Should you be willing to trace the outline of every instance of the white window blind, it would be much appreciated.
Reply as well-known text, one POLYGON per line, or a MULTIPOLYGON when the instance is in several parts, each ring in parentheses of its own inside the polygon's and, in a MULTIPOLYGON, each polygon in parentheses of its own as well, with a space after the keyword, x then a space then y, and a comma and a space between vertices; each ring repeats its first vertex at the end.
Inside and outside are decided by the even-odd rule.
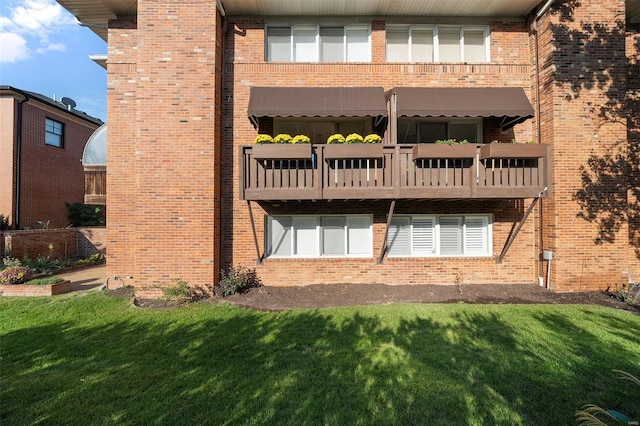
POLYGON ((269 216, 267 221, 266 244, 266 255, 276 257, 319 257, 323 256, 338 257, 350 256, 355 257, 372 256, 372 217, 368 215, 343 216, 335 215, 318 216, 312 215, 303 216, 269 216))
POLYGON ((391 223, 388 238, 388 253, 390 257, 399 256, 486 256, 491 255, 490 215, 459 216, 447 215, 432 216, 393 216, 391 223))

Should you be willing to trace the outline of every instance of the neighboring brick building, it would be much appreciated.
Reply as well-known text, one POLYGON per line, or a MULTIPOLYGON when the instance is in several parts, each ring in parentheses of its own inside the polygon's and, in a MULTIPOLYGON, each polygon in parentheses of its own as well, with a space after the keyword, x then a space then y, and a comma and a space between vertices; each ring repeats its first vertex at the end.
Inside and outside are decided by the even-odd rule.
POLYGON ((8 86, 0 86, 0 116, 1 122, 0 143, 0 213, 9 219, 12 230, 46 226, 54 228, 69 226, 66 203, 83 202, 84 194, 84 171, 80 160, 87 140, 103 122, 75 109, 73 101, 62 98, 67 104, 49 98, 42 95, 8 86))
POLYGON ((254 267, 268 286, 342 282, 404 284, 546 283, 556 291, 581 291, 617 285, 640 273, 637 219, 637 156, 637 112, 626 89, 638 88, 638 30, 640 0, 537 1, 320 1, 141 1, 133 8, 105 0, 58 0, 107 41, 109 140, 107 157, 108 273, 134 277, 131 284, 141 287, 168 284, 178 277, 194 285, 214 285, 226 264, 254 267), (354 133, 382 135, 382 145, 366 145, 367 152, 337 153, 333 145, 325 145, 328 134, 354 133), (257 134, 306 134, 315 144, 303 154, 285 146, 264 148, 252 144, 257 134), (470 140, 474 146, 464 154, 435 152, 433 141, 453 138, 470 140), (512 140, 534 144, 511 144, 512 140))

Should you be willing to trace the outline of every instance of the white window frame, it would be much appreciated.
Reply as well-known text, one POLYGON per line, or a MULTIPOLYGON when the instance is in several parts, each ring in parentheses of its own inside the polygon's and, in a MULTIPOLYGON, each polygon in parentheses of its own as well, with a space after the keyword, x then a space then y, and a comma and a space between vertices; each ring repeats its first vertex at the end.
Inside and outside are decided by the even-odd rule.
POLYGON ((389 231, 388 242, 388 257, 489 257, 493 256, 492 229, 492 214, 480 214, 458 215, 451 215, 394 215, 392 219, 392 226, 389 231), (443 218, 459 220, 461 237, 460 244, 461 252, 454 254, 442 254, 442 231, 440 223, 443 218), (413 225, 418 221, 431 221, 433 228, 433 242, 431 247, 427 247, 416 242, 417 234, 413 225), (394 238, 393 231, 398 224, 409 227, 408 241, 405 241, 409 252, 399 253, 395 251, 393 246, 394 238), (481 222, 480 235, 474 232, 473 223, 481 222), (479 239, 481 247, 470 246, 474 238, 479 239))
MULTIPOLYGON (((431 30, 433 33, 433 60, 428 62, 441 62, 440 55, 439 31, 444 30, 459 29, 459 43, 460 63, 466 63, 465 57, 464 40, 465 31, 474 32, 482 31, 484 38, 484 60, 478 63, 487 63, 491 62, 490 27, 485 25, 403 25, 389 24, 386 29, 397 31, 401 29, 406 29, 408 33, 408 58, 407 62, 412 63, 419 62, 412 59, 412 39, 411 35, 414 30, 431 30)), ((388 60, 388 47, 386 52, 387 62, 392 62, 388 60)))
POLYGON ((365 258, 373 256, 373 219, 372 215, 344 215, 336 214, 334 215, 271 215, 267 216, 265 235, 265 256, 272 258, 365 258), (335 218, 340 217, 345 218, 344 234, 344 255, 335 254, 327 255, 322 253, 322 247, 324 246, 322 220, 324 218, 335 218), (314 239, 315 247, 313 253, 303 254, 297 254, 296 243, 296 223, 299 223, 312 220, 315 221, 315 228, 314 239), (271 241, 273 230, 273 221, 280 223, 284 220, 288 220, 292 224, 286 231, 289 236, 289 246, 291 249, 291 255, 277 255, 272 253, 271 241), (350 231, 363 228, 349 227, 350 219, 352 221, 360 219, 367 219, 368 223, 367 237, 368 241, 368 249, 366 253, 359 253, 351 254, 350 231))
POLYGON ((273 61, 276 62, 306 63, 333 63, 331 62, 324 62, 321 57, 321 43, 320 28, 324 27, 331 28, 343 28, 343 56, 344 60, 339 63, 352 63, 361 62, 370 63, 372 59, 371 34, 371 25, 365 24, 339 25, 324 25, 316 24, 314 25, 274 25, 265 27, 265 61, 270 62, 269 58, 270 56, 268 38, 269 28, 289 28, 290 32, 290 52, 288 61, 273 61), (315 31, 315 51, 313 52, 313 59, 302 61, 296 61, 295 39, 294 36, 296 30, 301 31, 305 30, 309 31, 311 30, 315 31), (347 36, 349 31, 362 31, 367 30, 367 46, 366 59, 355 61, 349 59, 349 48, 347 36))

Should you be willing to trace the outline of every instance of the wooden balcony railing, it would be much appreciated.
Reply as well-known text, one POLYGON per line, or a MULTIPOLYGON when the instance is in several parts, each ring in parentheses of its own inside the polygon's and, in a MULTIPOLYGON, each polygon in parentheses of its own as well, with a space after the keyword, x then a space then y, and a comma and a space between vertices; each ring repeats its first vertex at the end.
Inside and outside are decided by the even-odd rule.
POLYGON ((361 144, 348 146, 312 145, 310 158, 287 158, 286 149, 291 147, 274 145, 266 147, 274 152, 266 155, 261 152, 258 159, 253 156, 254 146, 241 146, 240 151, 240 198, 247 200, 391 199, 422 198, 426 199, 505 198, 529 198, 548 195, 550 177, 549 160, 549 149, 547 145, 504 144, 491 150, 485 145, 463 145, 451 146, 430 144, 412 145, 382 145, 361 144))
POLYGON ((106 205, 106 166, 85 166, 85 195, 84 200, 85 204, 89 204, 106 205))

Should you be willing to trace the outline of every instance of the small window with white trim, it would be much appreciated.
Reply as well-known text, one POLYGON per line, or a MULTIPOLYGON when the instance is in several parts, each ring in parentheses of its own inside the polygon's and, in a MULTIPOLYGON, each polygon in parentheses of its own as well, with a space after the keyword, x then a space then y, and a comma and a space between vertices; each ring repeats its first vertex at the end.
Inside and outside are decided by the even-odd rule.
POLYGON ((388 253, 389 257, 412 256, 419 257, 442 256, 492 256, 492 228, 490 215, 427 215, 405 216, 401 215, 392 217, 388 238, 388 253))
POLYGON ((299 216, 267 216, 266 255, 270 257, 281 257, 285 258, 302 257, 372 257, 372 215, 326 215, 322 216, 310 215, 301 215, 299 216))
POLYGON ((386 54, 388 62, 450 62, 481 63, 490 62, 490 31, 488 26, 423 25, 399 25, 389 24, 386 29, 386 54))
POLYGON ((314 25, 297 25, 293 26, 269 26, 266 30, 266 62, 371 62, 371 30, 369 25, 326 26, 314 25))

